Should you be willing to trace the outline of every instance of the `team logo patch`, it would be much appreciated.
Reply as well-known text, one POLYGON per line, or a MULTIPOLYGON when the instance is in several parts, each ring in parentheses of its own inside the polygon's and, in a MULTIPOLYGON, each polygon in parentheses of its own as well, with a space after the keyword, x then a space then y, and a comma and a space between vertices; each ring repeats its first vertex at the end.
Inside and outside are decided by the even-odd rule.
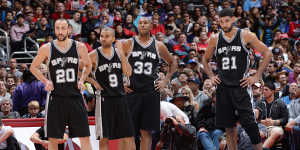
POLYGON ((64 67, 67 61, 67 58, 65 57, 63 57, 61 63, 60 62, 61 67, 64 67))
POLYGON ((111 72, 113 67, 112 64, 109 64, 107 70, 109 74, 111 72))

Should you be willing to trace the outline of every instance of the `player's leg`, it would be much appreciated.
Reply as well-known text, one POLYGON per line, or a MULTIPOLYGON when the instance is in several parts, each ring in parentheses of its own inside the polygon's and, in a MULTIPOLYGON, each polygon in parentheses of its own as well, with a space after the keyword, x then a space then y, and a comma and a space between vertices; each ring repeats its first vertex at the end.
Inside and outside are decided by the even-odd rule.
POLYGON ((255 119, 254 110, 252 106, 251 100, 248 92, 246 88, 234 88, 231 93, 234 98, 232 103, 233 103, 235 107, 238 112, 239 119, 240 123, 245 130, 248 136, 249 136, 255 150, 262 150, 262 146, 261 139, 257 123, 255 119))
POLYGON ((119 139, 119 144, 118 142, 119 146, 119 150, 134 150, 136 149, 135 144, 134 137, 125 137, 127 138, 123 138, 119 139))
POLYGON ((79 139, 80 141, 81 149, 84 150, 92 150, 92 149, 89 137, 80 137, 79 139))
POLYGON ((90 137, 90 135, 87 112, 84 106, 83 100, 81 96, 77 97, 75 97, 71 99, 66 100, 66 103, 68 103, 64 106, 68 106, 69 110, 65 113, 68 113, 68 122, 67 122, 69 126, 69 136, 70 138, 79 137, 82 149, 83 150, 92 150, 89 135, 90 137))
POLYGON ((108 139, 106 138, 102 138, 104 139, 100 139, 99 142, 99 150, 108 150, 108 139))
POLYGON ((141 134, 141 137, 140 150, 151 150, 152 138, 151 131, 144 130, 140 130, 141 134))
POLYGON ((230 96, 230 92, 231 88, 225 87, 219 84, 216 90, 216 126, 225 128, 226 134, 226 142, 230 150, 237 150, 237 129, 235 125, 236 121, 236 117, 234 109, 232 102, 233 97, 230 96))
POLYGON ((58 148, 57 139, 53 138, 49 138, 48 141, 49 139, 48 150, 58 150, 58 148))
POLYGON ((149 150, 151 149, 152 139, 152 135, 151 131, 159 131, 160 129, 160 93, 156 91, 152 91, 144 93, 143 93, 142 97, 143 105, 142 103, 141 110, 143 111, 141 115, 141 118, 139 118, 141 122, 141 127, 140 131, 141 135, 141 142, 140 146, 141 150, 149 150))
POLYGON ((232 127, 234 128, 227 128, 225 129, 226 133, 226 141, 228 146, 230 150, 238 150, 237 143, 237 127, 232 127))

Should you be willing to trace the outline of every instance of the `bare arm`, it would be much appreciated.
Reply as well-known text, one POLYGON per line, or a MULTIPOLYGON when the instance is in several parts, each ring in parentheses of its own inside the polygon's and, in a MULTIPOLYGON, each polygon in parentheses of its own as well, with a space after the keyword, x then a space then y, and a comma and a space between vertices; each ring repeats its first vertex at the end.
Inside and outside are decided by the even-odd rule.
POLYGON ((204 68, 203 68, 205 72, 208 76, 210 78, 211 78, 215 75, 214 74, 211 68, 209 67, 208 62, 211 58, 213 54, 216 47, 217 39, 217 38, 215 35, 211 37, 208 42, 208 46, 203 57, 202 62, 204 68))
MULTIPOLYGON (((96 67, 98 59, 98 58, 96 50, 95 50, 91 52, 90 52, 88 56, 89 56, 91 63, 92 67, 92 71, 93 70, 95 71, 97 68, 96 69, 97 65, 96 67)), ((86 79, 86 81, 92 84, 97 90, 101 90, 103 89, 97 81, 93 78, 88 76, 86 79)))
MULTIPOLYGON (((5 142, 3 141, 7 141, 5 140, 14 133, 13 129, 9 128, 9 130, 8 128, 0 138, 0 143, 5 142)), ((3 129, 3 126, 2 127, 3 129)))
POLYGON ((118 41, 122 43, 122 49, 124 53, 125 56, 128 57, 129 57, 129 55, 132 49, 132 43, 133 41, 129 39, 125 40, 118 41))
POLYGON ((169 81, 176 70, 177 66, 177 63, 169 52, 167 48, 162 42, 158 42, 157 45, 158 43, 158 48, 159 54, 164 61, 169 65, 169 69, 166 76, 165 80, 169 81))
POLYGON ((127 57, 125 56, 123 48, 123 44, 121 42, 117 41, 115 45, 116 45, 117 49, 117 52, 119 56, 121 61, 123 74, 128 77, 130 77, 132 73, 132 68, 128 61, 127 57))
POLYGON ((78 50, 80 57, 80 61, 81 61, 83 66, 82 73, 80 78, 80 82, 81 81, 83 82, 91 72, 92 68, 92 65, 90 59, 88 55, 88 51, 85 45, 84 44, 79 42, 78 45, 78 50))
POLYGON ((47 44, 43 46, 39 49, 37 54, 35 58, 34 58, 30 67, 30 70, 35 77, 39 80, 45 84, 48 80, 39 69, 41 64, 46 60, 49 59, 50 45, 51 44, 47 44))
POLYGON ((45 141, 40 139, 39 137, 40 135, 39 134, 35 132, 30 138, 30 139, 33 143, 40 144, 44 144, 45 142, 45 141))
POLYGON ((259 40, 258 39, 255 34, 248 31, 243 31, 243 38, 247 44, 249 43, 254 48, 263 55, 263 59, 262 63, 260 63, 259 67, 256 73, 256 76, 259 78, 257 79, 261 79, 262 74, 265 68, 269 63, 273 55, 272 54, 266 45, 264 44, 259 40))

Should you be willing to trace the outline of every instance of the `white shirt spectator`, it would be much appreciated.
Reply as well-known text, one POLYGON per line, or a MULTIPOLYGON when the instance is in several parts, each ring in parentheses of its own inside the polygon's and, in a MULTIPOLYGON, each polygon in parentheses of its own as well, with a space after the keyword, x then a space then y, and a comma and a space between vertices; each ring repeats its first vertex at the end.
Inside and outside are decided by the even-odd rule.
POLYGON ((160 104, 161 108, 160 109, 160 117, 161 121, 163 121, 168 117, 175 116, 179 116, 183 117, 183 118, 185 122, 185 124, 190 124, 190 122, 188 116, 175 105, 169 102, 161 101, 160 104))

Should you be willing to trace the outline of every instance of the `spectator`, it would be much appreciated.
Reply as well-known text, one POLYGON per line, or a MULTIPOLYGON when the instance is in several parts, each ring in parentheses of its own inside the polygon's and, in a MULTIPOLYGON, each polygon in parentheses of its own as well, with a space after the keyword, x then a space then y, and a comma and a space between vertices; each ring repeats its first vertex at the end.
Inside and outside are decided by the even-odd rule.
POLYGON ((13 97, 15 89, 16 89, 16 84, 14 84, 10 87, 9 91, 9 95, 10 93, 11 97, 13 97))
POLYGON ((295 18, 293 22, 292 20, 289 24, 289 33, 288 31, 289 36, 293 37, 294 38, 299 38, 300 34, 300 30, 299 23, 300 25, 299 17, 300 19, 299 10, 295 10, 297 11, 294 11, 295 18))
POLYGON ((289 92, 288 91, 289 85, 288 87, 287 80, 287 72, 283 71, 278 73, 277 74, 277 80, 276 84, 277 84, 279 89, 276 89, 276 90, 278 93, 278 98, 284 97, 288 95, 289 92))
POLYGON ((14 75, 16 77, 20 79, 21 78, 22 78, 23 73, 18 70, 17 67, 17 63, 16 59, 12 59, 14 58, 10 59, 9 64, 10 69, 10 73, 14 75))
POLYGON ((14 131, 11 126, 4 126, 2 120, 0 120, 0 136, 1 138, 0 149, 7 150, 5 149, 10 150, 14 148, 16 149, 15 145, 18 145, 18 141, 17 143, 15 136, 14 135, 14 131))
MULTIPOLYGON (((49 142, 47 137, 45 137, 45 131, 44 127, 42 127, 37 130, 33 134, 30 138, 30 139, 34 144, 36 150, 44 150, 48 149, 48 146, 49 142)), ((64 138, 57 141, 58 143, 58 150, 64 150, 64 144, 62 144, 66 142, 68 138, 68 134, 65 133, 63 137, 64 138)))
POLYGON ((17 86, 14 93, 13 102, 14 105, 13 108, 14 111, 17 111, 22 115, 26 114, 28 109, 27 107, 29 102, 32 100, 37 100, 42 108, 46 107, 45 106, 45 101, 47 93, 44 88, 44 84, 36 79, 31 73, 29 70, 25 70, 23 74, 23 78, 24 82, 17 86))
POLYGON ((84 5, 85 5, 85 0, 68 0, 66 3, 66 10, 76 11, 81 10, 82 10, 84 5))
POLYGON ((89 33, 95 29, 95 26, 97 22, 96 17, 95 19, 92 11, 87 11, 86 14, 87 17, 87 21, 86 22, 82 24, 82 33, 81 31, 82 36, 88 38, 89 33))
POLYGON ((153 17, 152 20, 152 26, 151 33, 152 35, 156 35, 156 33, 160 32, 164 34, 166 33, 165 30, 164 26, 163 25, 159 23, 159 18, 155 17, 153 17))
POLYGON ((9 35, 12 26, 14 25, 15 21, 13 19, 13 15, 12 11, 8 11, 7 13, 6 11, 6 17, 4 21, 2 23, 1 21, 0 28, 4 29, 9 35))
POLYGON ((294 64, 293 71, 294 72, 290 72, 288 78, 288 83, 290 83, 294 82, 298 83, 296 79, 300 74, 300 60, 296 60, 298 61, 294 64))
POLYGON ((51 14, 51 17, 50 18, 54 20, 54 21, 60 18, 69 19, 71 18, 70 15, 64 12, 65 11, 65 7, 63 2, 58 2, 60 1, 56 2, 55 7, 55 13, 51 14))
POLYGON ((131 36, 136 35, 137 31, 137 29, 135 25, 134 27, 133 20, 133 16, 131 14, 127 14, 125 21, 125 23, 123 25, 123 29, 125 33, 127 36, 131 36))
POLYGON ((5 86, 5 82, 6 81, 0 80, 0 102, 4 99, 10 99, 11 97, 11 96, 7 91, 6 84, 5 86))
POLYGON ((119 24, 115 26, 115 36, 116 40, 118 40, 130 38, 130 37, 125 34, 124 29, 123 29, 121 24, 119 24))
MULTIPOLYGON (((161 104, 160 113, 160 119, 163 123, 166 119, 166 118, 174 116, 181 116, 188 125, 190 122, 188 116, 181 110, 175 105, 169 102, 161 101, 160 104, 161 104)), ((178 95, 177 96, 178 98, 178 95)))
POLYGON ((256 7, 256 8, 260 8, 261 6, 261 0, 245 0, 245 1, 243 5, 243 10, 249 12, 251 8, 256 7))
POLYGON ((291 150, 295 150, 300 147, 300 143, 298 142, 300 138, 300 102, 300 87, 298 86, 296 90, 296 97, 298 98, 292 101, 291 102, 289 109, 289 120, 285 128, 286 131, 289 131, 290 137, 290 146, 291 150))
POLYGON ((180 72, 178 75, 178 81, 181 87, 187 86, 188 74, 184 72, 180 72))
POLYGON ((68 20, 69 23, 72 27, 74 32, 72 32, 76 35, 81 34, 82 26, 81 20, 80 19, 81 15, 79 11, 75 11, 73 14, 73 18, 68 20))
MULTIPOLYGON (((274 83, 276 79, 276 68, 277 66, 274 61, 271 61, 264 72, 263 76, 263 80, 266 82, 267 81, 273 82, 274 83)), ((300 67, 300 62, 299 65, 300 67)), ((300 69, 299 70, 300 72, 300 69)))
POLYGON ((197 138, 201 143, 204 149, 207 150, 218 150, 220 145, 219 142, 220 138, 223 134, 223 129, 220 129, 215 126, 215 97, 214 95, 211 99, 207 99, 204 101, 203 102, 203 106, 201 110, 199 112, 196 119, 197 120, 196 122, 197 138))
POLYGON ((203 92, 209 97, 213 96, 211 94, 216 90, 215 87, 210 79, 206 79, 203 84, 203 92))
POLYGON ((262 89, 263 86, 260 82, 256 82, 258 83, 254 83, 252 86, 252 90, 253 102, 254 104, 252 105, 256 106, 256 102, 259 101, 261 101, 263 96, 262 89))
POLYGON ((186 35, 185 33, 180 33, 178 41, 178 44, 177 44, 173 46, 174 52, 180 55, 181 57, 182 60, 187 54, 188 53, 190 49, 188 45, 187 46, 186 35))
POLYGON ((0 80, 6 81, 7 73, 6 67, 4 65, 0 65, 0 80))
POLYGON ((17 24, 16 24, 12 26, 10 31, 11 41, 12 41, 11 46, 12 52, 17 51, 15 50, 20 50, 23 46, 23 41, 22 43, 23 37, 23 35, 30 30, 28 24, 24 24, 24 16, 21 14, 20 14, 16 17, 17 19, 17 24))
POLYGON ((195 116, 198 111, 199 111, 199 107, 198 103, 194 101, 194 97, 192 92, 190 88, 187 86, 183 86, 185 87, 180 88, 178 92, 179 93, 188 98, 188 99, 184 104, 184 108, 182 109, 189 118, 189 120, 193 123, 195 120, 195 116))
POLYGON ((39 21, 39 25, 40 23, 39 27, 36 32, 36 38, 39 39, 43 39, 45 40, 47 36, 48 35, 52 33, 52 28, 51 30, 49 23, 48 25, 48 21, 46 17, 42 17, 39 21))
POLYGON ((204 31, 200 32, 199 44, 198 42, 197 44, 199 50, 202 49, 206 50, 206 49, 208 45, 208 39, 207 32, 204 31))
POLYGON ((22 116, 22 118, 43 118, 44 116, 40 111, 40 106, 38 101, 34 100, 32 100, 32 101, 28 103, 28 113, 22 116))
MULTIPOLYGON (((273 31, 277 28, 278 28, 280 21, 278 18, 279 17, 274 17, 270 15, 266 15, 263 21, 260 17, 259 20, 259 29, 258 33, 259 33, 260 40, 264 42, 268 47, 271 46, 273 39, 273 31)), ((271 14, 274 15, 278 15, 276 14, 271 14)))
POLYGON ((205 101, 209 98, 204 92, 199 90, 199 81, 198 81, 195 79, 189 79, 188 81, 188 85, 192 91, 192 92, 194 96, 194 101, 197 102, 197 103, 199 107, 199 112, 204 106, 204 101, 205 101))
POLYGON ((6 80, 6 86, 8 90, 9 88, 10 90, 11 86, 15 85, 16 81, 16 77, 14 75, 10 74, 8 74, 6 80))
POLYGON ((98 40, 100 36, 98 35, 96 31, 90 31, 86 45, 91 48, 89 51, 90 53, 90 51, 95 49, 101 46, 100 42, 98 40))
POLYGON ((12 110, 12 103, 11 99, 3 99, 0 103, 1 103, 1 107, 0 118, 5 119, 15 119, 20 118, 20 114, 19 113, 14 111, 13 113, 12 110))
POLYGON ((185 33, 189 33, 191 29, 193 26, 193 24, 191 20, 190 14, 188 12, 184 12, 183 15, 183 24, 181 24, 182 26, 182 31, 185 33))
POLYGON ((264 86, 264 100, 260 102, 258 100, 256 104, 259 109, 262 110, 262 118, 261 123, 268 127, 268 136, 263 145, 264 148, 268 148, 271 149, 274 145, 278 141, 283 138, 284 132, 282 127, 284 127, 288 121, 288 111, 287 107, 284 102, 280 100, 276 100, 274 96, 275 89, 275 85, 271 82, 266 82, 264 86))
POLYGON ((289 93, 290 94, 281 98, 281 99, 287 106, 288 109, 289 107, 291 102, 297 98, 296 95, 297 85, 295 82, 290 84, 288 89, 289 93))
POLYGON ((2 0, 0 6, 0 11, 1 9, 0 14, 1 14, 1 18, 0 22, 4 22, 6 14, 8 11, 12 11, 11 10, 8 5, 8 1, 6 0, 2 0))
POLYGON ((188 32, 187 42, 190 43, 192 42, 195 37, 200 37, 200 31, 201 29, 199 24, 198 23, 194 23, 191 29, 190 30, 189 34, 188 32))

